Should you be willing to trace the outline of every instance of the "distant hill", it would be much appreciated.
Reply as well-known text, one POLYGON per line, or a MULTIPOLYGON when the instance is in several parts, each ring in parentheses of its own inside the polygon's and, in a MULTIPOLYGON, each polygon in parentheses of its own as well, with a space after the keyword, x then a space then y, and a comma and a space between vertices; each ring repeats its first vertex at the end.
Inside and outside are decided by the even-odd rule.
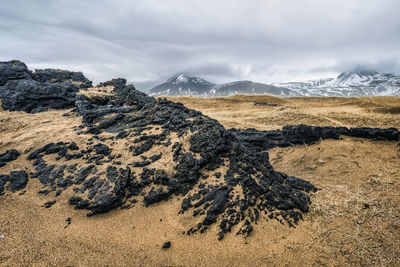
POLYGON ((215 84, 207 81, 199 77, 190 77, 182 73, 177 74, 168 79, 166 82, 156 86, 149 91, 150 96, 183 96, 188 95, 210 97, 230 96, 237 94, 267 94, 285 97, 296 96, 337 96, 341 97, 354 96, 400 96, 400 77, 392 74, 386 74, 373 71, 355 71, 353 72, 343 72, 335 78, 325 78, 307 81, 308 82, 294 82, 269 84, 257 83, 250 81, 238 81, 221 84, 215 84))
POLYGON ((313 80, 306 82, 300 82, 278 83, 274 84, 275 86, 288 88, 295 91, 302 96, 400 96, 400 76, 396 76, 392 74, 385 74, 374 71, 356 71, 354 72, 343 72, 335 78, 330 78, 313 80))
POLYGON ((149 91, 150 96, 182 96, 186 95, 203 96, 213 97, 222 96, 228 96, 238 94, 269 94, 281 96, 293 96, 298 95, 293 91, 285 88, 249 81, 239 81, 221 84, 215 84, 198 77, 189 77, 182 73, 179 73, 169 78, 166 82, 156 86, 149 91))
POLYGON ((150 90, 149 93, 152 96, 172 96, 195 95, 197 96, 201 95, 205 95, 209 93, 211 89, 216 85, 198 77, 189 77, 182 73, 180 73, 175 75, 170 78, 164 83, 158 85, 150 90))

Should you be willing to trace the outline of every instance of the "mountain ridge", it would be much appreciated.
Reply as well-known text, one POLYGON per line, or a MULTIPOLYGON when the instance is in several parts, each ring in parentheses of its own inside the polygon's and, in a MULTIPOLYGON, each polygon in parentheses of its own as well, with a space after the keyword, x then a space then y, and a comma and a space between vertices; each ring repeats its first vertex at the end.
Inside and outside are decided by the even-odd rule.
POLYGON ((302 96, 336 96, 340 97, 377 96, 400 96, 400 77, 392 74, 368 70, 359 70, 355 71, 343 72, 334 78, 322 78, 311 80, 304 82, 292 82, 265 84, 246 80, 237 81, 219 84, 209 82, 200 77, 191 77, 181 72, 174 75, 165 82, 154 87, 148 92, 152 96, 183 96, 188 95, 204 97, 220 97, 229 96, 237 94, 269 94, 283 97, 302 96))
POLYGON ((299 82, 275 83, 274 85, 288 88, 298 92, 303 96, 362 96, 400 96, 400 76, 386 73, 380 73, 376 71, 352 71, 348 72, 342 72, 335 78, 325 78, 307 81, 308 82, 299 82))
POLYGON ((198 77, 190 77, 182 72, 174 75, 165 81, 165 82, 158 85, 149 90, 149 96, 183 96, 188 95, 206 97, 211 97, 228 96, 238 94, 271 94, 281 96, 296 96, 297 94, 293 91, 289 89, 267 84, 253 82, 248 80, 236 81, 230 82, 228 83, 216 84, 209 82, 202 78, 198 77))

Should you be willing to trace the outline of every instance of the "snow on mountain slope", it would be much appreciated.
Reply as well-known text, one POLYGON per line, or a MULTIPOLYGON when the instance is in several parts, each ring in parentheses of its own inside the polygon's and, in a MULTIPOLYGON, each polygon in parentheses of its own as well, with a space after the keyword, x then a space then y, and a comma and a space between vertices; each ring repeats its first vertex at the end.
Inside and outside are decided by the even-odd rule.
POLYGON ((180 72, 168 79, 165 83, 158 85, 150 90, 149 93, 152 96, 176 96, 189 95, 209 97, 228 96, 238 94, 271 94, 281 96, 295 96, 299 94, 291 90, 284 88, 266 84, 256 83, 249 81, 239 81, 221 84, 216 85, 198 77, 189 77, 180 72))
POLYGON ((270 94, 284 97, 297 96, 336 96, 340 97, 361 96, 400 96, 400 76, 396 76, 392 74, 384 74, 373 71, 358 71, 354 72, 343 72, 335 78, 325 78, 303 82, 297 82, 277 83, 270 85, 248 81, 239 81, 221 84, 215 84, 198 77, 190 77, 180 73, 173 76, 164 83, 152 88, 149 93, 152 96, 175 96, 190 95, 208 97, 213 97, 228 96, 238 94, 270 94))
POLYGON ((356 72, 344 72, 335 78, 330 78, 313 80, 306 82, 297 82, 281 83, 273 84, 276 86, 281 86, 295 91, 301 95, 306 96, 400 96, 400 77, 390 74, 384 74, 373 71, 358 71, 356 72))
POLYGON ((149 91, 149 96, 176 96, 189 95, 202 96, 206 95, 215 84, 209 82, 201 78, 197 77, 189 77, 182 73, 178 73, 167 80, 166 82, 156 86, 149 91))

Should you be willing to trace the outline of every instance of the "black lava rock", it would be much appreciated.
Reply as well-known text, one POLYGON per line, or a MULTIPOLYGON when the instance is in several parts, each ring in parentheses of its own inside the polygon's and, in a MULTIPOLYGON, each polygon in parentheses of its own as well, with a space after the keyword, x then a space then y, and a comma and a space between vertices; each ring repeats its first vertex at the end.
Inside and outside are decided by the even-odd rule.
POLYGON ((395 141, 400 140, 400 131, 394 128, 383 129, 362 127, 364 128, 329 127, 331 126, 326 127, 302 125, 291 125, 289 126, 284 126, 282 130, 260 131, 253 129, 239 130, 235 129, 231 129, 230 132, 234 133, 238 139, 249 143, 262 150, 267 150, 276 147, 285 147, 300 144, 312 144, 322 139, 333 139, 338 140, 341 135, 345 135, 354 137, 358 137, 370 139, 395 141))
POLYGON ((172 242, 168 241, 164 243, 162 247, 164 249, 170 248, 171 247, 171 243, 172 242))
POLYGON ((0 88, 0 97, 2 101, 2 105, 5 110, 16 111, 24 111, 30 113, 33 111, 38 112, 38 108, 42 108, 63 109, 73 107, 74 105, 76 94, 79 90, 76 86, 69 82, 56 83, 42 82, 37 82, 33 80, 10 80, 5 85, 0 88))
POLYGON ((96 152, 96 154, 106 155, 110 155, 111 154, 111 150, 107 145, 103 144, 96 144, 94 147, 94 148, 96 152))
POLYGON ((4 189, 6 182, 10 179, 9 175, 4 174, 0 174, 0 196, 4 194, 4 189))
POLYGON ((9 150, 8 149, 5 153, 1 154, 0 155, 0 167, 5 166, 6 164, 6 162, 10 162, 16 160, 20 155, 20 154, 17 150, 13 149, 9 150))
POLYGON ((25 171, 21 170, 17 170, 19 171, 12 171, 10 174, 9 178, 9 182, 10 182, 7 188, 9 190, 12 192, 15 192, 24 188, 25 188, 28 181, 28 176, 25 171))
POLYGON ((5 85, 8 81, 15 80, 31 79, 31 74, 28 70, 27 66, 22 62, 17 60, 11 60, 13 61, 4 62, 0 62, 0 86, 1 86, 5 85))
POLYGON ((49 201, 45 203, 44 203, 43 207, 48 208, 49 208, 55 204, 56 202, 56 200, 52 200, 54 201, 49 201))
POLYGON ((2 105, 5 110, 17 111, 16 110, 34 113, 46 111, 49 109, 63 109, 73 107, 76 95, 79 89, 85 89, 92 86, 92 82, 87 79, 81 72, 74 72, 63 70, 48 69, 42 70, 37 70, 34 72, 29 71, 25 64, 16 60, 5 62, 0 62, 0 97, 2 101, 2 105))
POLYGON ((92 87, 92 82, 85 77, 82 73, 83 72, 75 72, 66 70, 52 69, 40 69, 42 70, 37 70, 32 74, 32 78, 37 81, 40 82, 49 82, 54 83, 69 82, 67 81, 73 82, 81 89, 86 89, 84 88, 92 87))

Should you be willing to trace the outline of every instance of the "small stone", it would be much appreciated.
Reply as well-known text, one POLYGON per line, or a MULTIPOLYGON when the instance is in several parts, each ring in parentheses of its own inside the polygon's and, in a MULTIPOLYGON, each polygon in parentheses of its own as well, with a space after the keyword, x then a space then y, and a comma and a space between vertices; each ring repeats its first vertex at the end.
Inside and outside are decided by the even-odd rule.
POLYGON ((165 249, 170 248, 171 244, 171 242, 169 241, 167 242, 165 242, 162 247, 163 248, 165 249))

